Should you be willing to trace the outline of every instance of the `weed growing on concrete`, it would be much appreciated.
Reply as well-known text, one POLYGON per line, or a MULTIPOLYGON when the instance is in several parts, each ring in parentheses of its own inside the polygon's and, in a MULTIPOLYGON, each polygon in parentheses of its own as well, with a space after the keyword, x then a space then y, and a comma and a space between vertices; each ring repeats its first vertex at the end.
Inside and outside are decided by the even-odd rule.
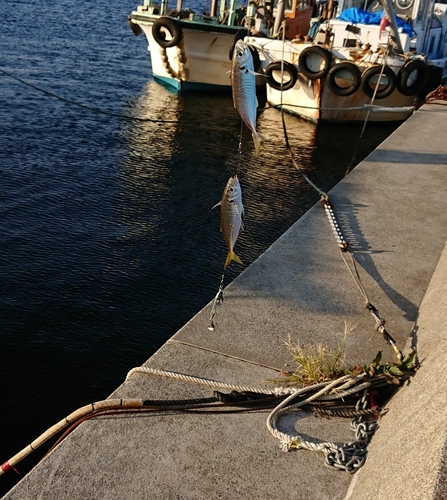
POLYGON ((382 354, 380 350, 372 362, 366 365, 358 364, 350 368, 346 363, 345 354, 347 336, 354 328, 345 323, 345 328, 343 338, 334 350, 321 343, 303 348, 300 344, 293 344, 290 337, 285 344, 291 352, 297 367, 294 372, 282 372, 283 378, 282 382, 286 382, 289 385, 311 385, 336 379, 348 374, 355 376, 364 372, 369 380, 377 379, 389 384, 398 386, 416 372, 419 366, 416 360, 416 351, 412 351, 405 359, 396 363, 382 363, 382 354))
POLYGON ((336 348, 332 350, 321 342, 313 346, 304 347, 292 343, 290 337, 286 343, 286 345, 290 350, 297 365, 295 372, 291 373, 283 373, 289 383, 294 384, 309 385, 335 379, 351 372, 345 362, 345 353, 347 336, 354 328, 345 323, 344 336, 336 348))

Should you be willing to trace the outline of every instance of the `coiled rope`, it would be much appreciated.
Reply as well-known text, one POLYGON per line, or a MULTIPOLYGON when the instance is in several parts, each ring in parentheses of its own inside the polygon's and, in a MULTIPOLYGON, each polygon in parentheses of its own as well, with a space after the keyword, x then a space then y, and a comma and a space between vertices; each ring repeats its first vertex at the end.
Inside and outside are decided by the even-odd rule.
MULTIPOLYGON (((174 372, 145 367, 135 367, 127 373, 126 380, 138 373, 165 377, 186 382, 231 390, 231 394, 225 394, 214 391, 212 397, 176 400, 126 399, 111 399, 97 402, 81 407, 51 427, 26 447, 0 466, 0 475, 12 469, 22 460, 51 438, 67 428, 51 449, 58 445, 71 431, 83 422, 91 418, 121 414, 156 412, 228 413, 254 411, 275 407, 268 417, 266 426, 272 435, 281 441, 281 448, 285 451, 301 448, 325 453, 325 465, 352 473, 362 466, 366 457, 366 447, 377 426, 376 420, 363 421, 364 417, 378 416, 382 411, 375 404, 368 408, 367 391, 389 385, 390 379, 385 375, 378 375, 368 378, 366 373, 346 375, 334 381, 327 381, 300 388, 292 387, 279 387, 269 390, 236 384, 231 384, 174 372), (286 413, 300 410, 310 411, 317 415, 321 415, 354 418, 350 425, 355 434, 355 440, 341 445, 329 442, 314 443, 306 440, 299 434, 287 434, 279 429, 278 422, 286 413), (363 394, 354 406, 349 402, 359 394, 363 394), (336 405, 337 400, 343 400, 343 406, 336 405), (282 400, 277 406, 278 399, 282 400)), ((411 374, 407 372, 402 374, 402 379, 407 380, 411 374)))
MULTIPOLYGON (((269 415, 266 422, 267 428, 274 437, 280 440, 280 448, 284 451, 295 449, 304 449, 325 453, 325 466, 344 470, 350 473, 354 473, 365 463, 367 452, 367 446, 377 426, 376 420, 368 421, 362 421, 364 416, 378 415, 380 411, 376 408, 367 409, 366 391, 373 385, 370 380, 365 381, 367 374, 363 373, 356 376, 350 374, 333 381, 327 381, 304 387, 299 389, 290 387, 278 387, 270 391, 262 389, 225 383, 178 373, 145 367, 136 367, 129 371, 126 380, 137 373, 167 377, 179 380, 202 385, 225 388, 242 392, 248 392, 276 396, 288 395, 269 415), (336 416, 356 416, 351 423, 351 428, 355 433, 355 440, 341 445, 329 442, 314 443, 305 439, 299 434, 287 434, 279 429, 278 424, 281 417, 290 412, 295 412, 315 403, 344 399, 360 393, 361 395, 354 410, 348 409, 337 410, 337 408, 327 410, 323 407, 312 408, 313 413, 336 416), (301 400, 291 405, 293 400, 301 400), (302 398, 309 393, 314 393, 306 397, 302 398)), ((381 378, 377 376, 376 380, 381 384, 381 378)))

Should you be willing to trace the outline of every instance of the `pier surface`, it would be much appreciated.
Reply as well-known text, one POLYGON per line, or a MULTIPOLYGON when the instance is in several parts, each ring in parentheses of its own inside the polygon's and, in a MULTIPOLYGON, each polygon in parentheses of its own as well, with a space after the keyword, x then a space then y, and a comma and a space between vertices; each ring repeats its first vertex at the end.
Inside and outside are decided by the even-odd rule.
MULTIPOLYGON (((83 423, 3 498, 9 500, 42 499, 145 499, 292 499, 307 500, 346 499, 439 499, 447 497, 446 447, 447 409, 445 390, 447 379, 447 163, 447 107, 434 103, 425 105, 328 193, 342 229, 359 264, 360 275, 370 297, 402 351, 417 348, 422 365, 413 380, 393 398, 370 445, 366 465, 354 476, 326 468, 321 453, 299 450, 284 453, 266 427, 267 411, 227 414, 167 413, 101 417, 83 423)), ((281 369, 289 370, 295 367, 285 343, 311 345, 322 342, 334 349, 343 338, 346 323, 352 328, 346 340, 347 364, 369 363, 381 349, 386 360, 395 361, 394 353, 379 334, 358 289, 344 263, 323 208, 319 202, 224 290, 225 301, 216 314, 216 331, 208 331, 210 305, 203 309, 146 362, 145 366, 240 385, 272 389, 281 369)), ((212 396, 212 388, 136 372, 113 393, 111 398, 179 399, 212 396)), ((284 421, 309 438, 341 442, 354 440, 348 420, 302 417, 284 421)))

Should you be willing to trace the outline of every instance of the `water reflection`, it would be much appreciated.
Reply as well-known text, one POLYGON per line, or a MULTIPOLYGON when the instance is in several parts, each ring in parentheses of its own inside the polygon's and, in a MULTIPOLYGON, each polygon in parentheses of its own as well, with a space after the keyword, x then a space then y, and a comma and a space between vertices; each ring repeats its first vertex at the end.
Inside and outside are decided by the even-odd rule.
MULTIPOLYGON (((177 119, 176 123, 131 122, 127 127, 124 135, 130 150, 119 168, 123 206, 122 221, 126 228, 123 243, 138 245, 139 260, 144 259, 152 266, 161 261, 170 263, 169 270, 157 268, 157 272, 171 278, 176 282, 200 275, 204 278, 203 289, 210 293, 214 286, 213 276, 218 279, 225 259, 226 248, 219 230, 219 210, 211 211, 212 207, 220 200, 224 186, 230 176, 238 174, 243 190, 245 212, 245 231, 241 234, 237 244, 244 264, 248 265, 300 216, 315 200, 314 194, 293 168, 285 146, 280 114, 273 109, 259 113, 258 129, 265 138, 260 157, 255 156, 250 132, 241 121, 228 95, 198 94, 175 95, 152 82, 132 105, 132 113, 139 118, 157 118, 161 116, 166 120, 177 119)), ((313 170, 312 160, 316 131, 316 126, 289 116, 284 116, 297 160, 305 171, 313 170)), ((229 271, 228 278, 233 279, 243 268, 234 264, 229 271)), ((194 281, 195 289, 201 285, 194 281)))

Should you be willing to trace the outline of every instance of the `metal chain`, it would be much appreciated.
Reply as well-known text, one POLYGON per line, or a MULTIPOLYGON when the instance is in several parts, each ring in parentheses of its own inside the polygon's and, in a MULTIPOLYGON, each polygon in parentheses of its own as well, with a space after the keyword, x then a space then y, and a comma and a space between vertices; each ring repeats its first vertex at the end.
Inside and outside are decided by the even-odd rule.
MULTIPOLYGON (((328 448, 325 452, 325 466, 341 470, 353 474, 364 465, 367 455, 367 447, 370 443, 371 439, 378 427, 378 422, 374 420, 370 421, 364 421, 362 416, 352 419, 350 426, 355 435, 355 441, 346 443, 340 447, 328 448)), ((366 410, 368 405, 366 388, 362 396, 358 401, 356 405, 356 411, 366 410)))

